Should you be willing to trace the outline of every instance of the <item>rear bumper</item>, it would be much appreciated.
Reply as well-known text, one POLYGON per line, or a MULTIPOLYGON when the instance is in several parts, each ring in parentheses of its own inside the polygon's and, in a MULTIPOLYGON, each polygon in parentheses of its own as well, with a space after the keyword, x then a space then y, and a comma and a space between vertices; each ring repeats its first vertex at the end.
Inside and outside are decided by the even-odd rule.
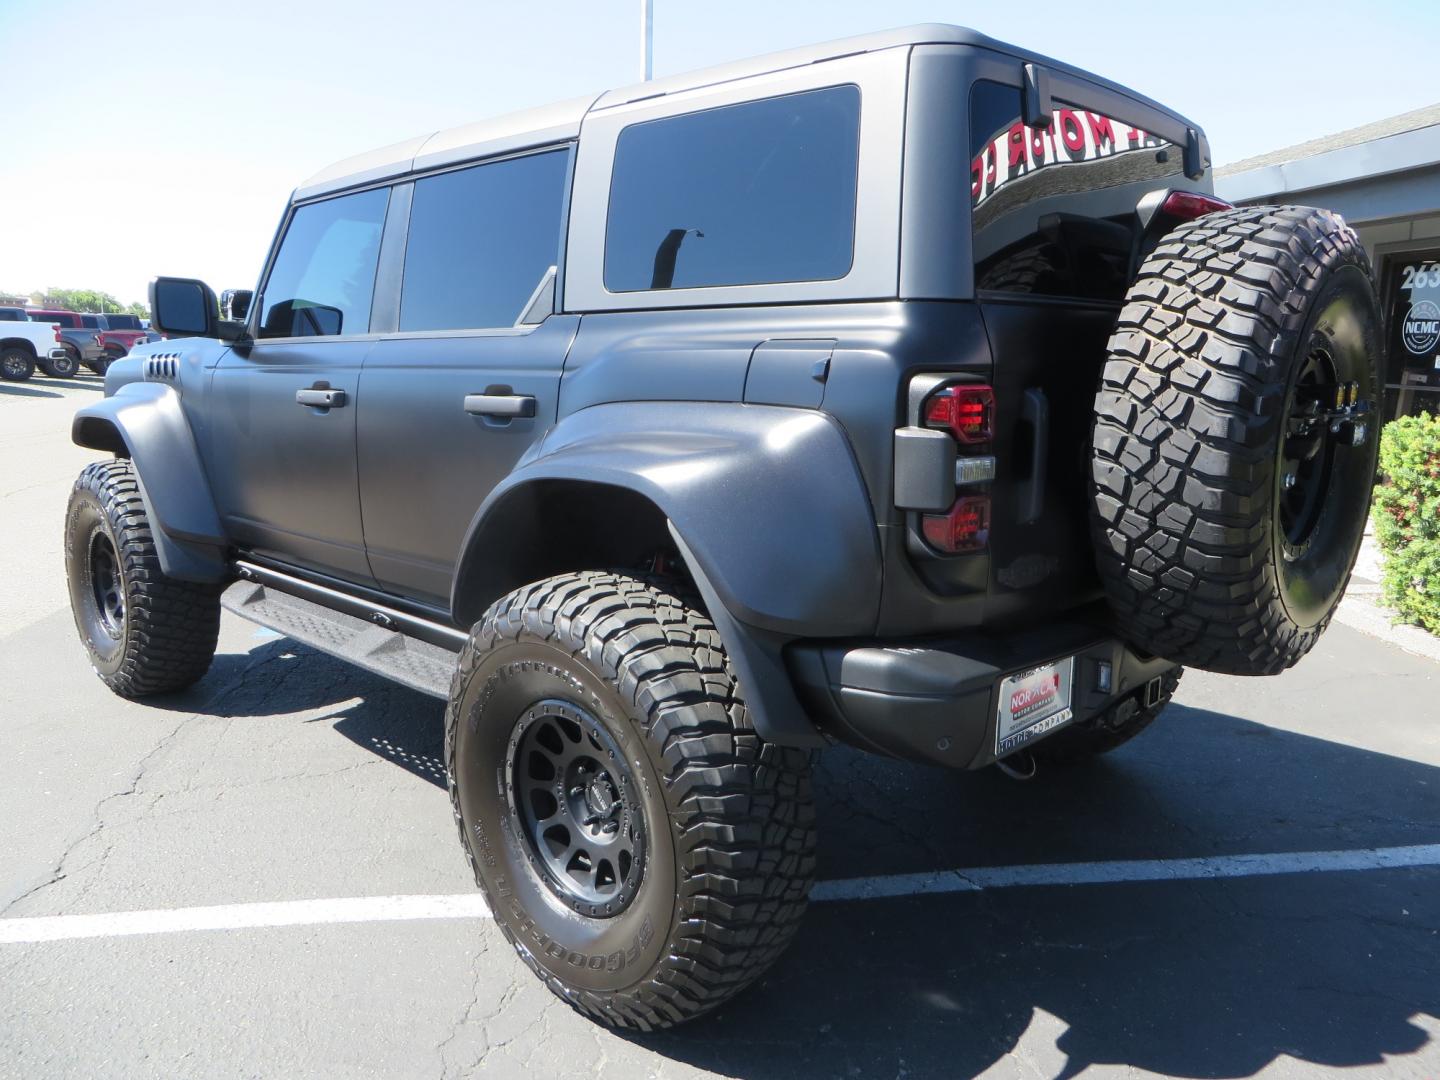
POLYGON ((56 346, 48 350, 47 356, 49 360, 56 361, 65 361, 68 357, 68 353, 62 346, 56 346))
POLYGON ((1142 657, 1096 625, 1075 622, 1007 634, 979 633, 919 641, 894 642, 806 643, 793 646, 786 654, 796 690, 816 724, 829 736, 867 750, 899 758, 961 769, 980 768, 995 761, 999 685, 1004 676, 1068 657, 1075 656, 1071 706, 1075 723, 1083 723, 1122 699, 1154 689, 1154 680, 1177 665, 1162 659, 1142 657), (1097 688, 1102 662, 1110 665, 1111 689, 1106 693, 1097 688))

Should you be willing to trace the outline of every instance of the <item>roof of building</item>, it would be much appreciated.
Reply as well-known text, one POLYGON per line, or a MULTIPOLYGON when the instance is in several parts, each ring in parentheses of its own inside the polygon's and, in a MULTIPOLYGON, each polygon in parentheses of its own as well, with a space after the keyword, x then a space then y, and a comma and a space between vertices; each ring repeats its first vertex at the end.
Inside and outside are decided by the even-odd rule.
POLYGON ((511 152, 575 137, 587 112, 651 98, 866 52, 924 44, 966 45, 990 49, 1086 79, 1156 108, 1163 108, 1134 91, 1074 67, 991 38, 968 28, 942 24, 916 24, 758 56, 614 89, 601 94, 514 113, 448 130, 422 135, 336 162, 307 179, 294 193, 296 199, 309 198, 347 187, 492 154, 511 152))
POLYGON ((1378 177, 1406 173, 1440 164, 1440 103, 1224 166, 1216 170, 1216 192, 1234 203, 1282 198, 1298 193, 1349 186, 1378 177))
POLYGON ((1425 107, 1290 146, 1219 167, 1215 174, 1217 178, 1241 173, 1268 166, 1282 164, 1418 129, 1440 124, 1440 102, 1425 107))

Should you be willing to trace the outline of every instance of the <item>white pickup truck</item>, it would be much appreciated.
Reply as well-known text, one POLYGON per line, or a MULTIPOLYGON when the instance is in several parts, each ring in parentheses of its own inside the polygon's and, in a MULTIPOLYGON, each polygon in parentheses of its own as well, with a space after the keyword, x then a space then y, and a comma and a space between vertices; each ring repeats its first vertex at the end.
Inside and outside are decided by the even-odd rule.
POLYGON ((7 381, 24 381, 32 376, 39 361, 66 362, 68 358, 58 326, 54 323, 30 321, 27 313, 21 308, 0 308, 0 379, 7 381))

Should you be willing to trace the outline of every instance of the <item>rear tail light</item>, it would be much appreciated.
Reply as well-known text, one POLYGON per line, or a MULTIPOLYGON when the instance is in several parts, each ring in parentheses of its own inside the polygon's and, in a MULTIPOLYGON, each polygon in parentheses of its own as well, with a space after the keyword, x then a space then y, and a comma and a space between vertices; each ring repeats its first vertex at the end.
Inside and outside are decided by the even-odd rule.
POLYGON ((958 499, 947 513, 924 515, 921 520, 923 537, 936 550, 949 554, 969 553, 982 550, 987 546, 991 515, 990 497, 986 496, 967 496, 958 499))
POLYGON ((63 343, 63 339, 60 327, 58 324, 54 324, 52 328, 53 329, 54 339, 58 343, 63 343))
POLYGON ((1214 196, 1199 193, 1182 191, 1173 191, 1166 198, 1161 209, 1162 213, 1186 221, 1190 221, 1210 213, 1233 209, 1232 204, 1214 196))
POLYGON ((925 401, 923 408, 923 420, 926 426, 946 430, 960 443, 969 445, 988 442, 993 438, 994 426, 995 396, 991 386, 980 384, 959 384, 942 388, 925 401))

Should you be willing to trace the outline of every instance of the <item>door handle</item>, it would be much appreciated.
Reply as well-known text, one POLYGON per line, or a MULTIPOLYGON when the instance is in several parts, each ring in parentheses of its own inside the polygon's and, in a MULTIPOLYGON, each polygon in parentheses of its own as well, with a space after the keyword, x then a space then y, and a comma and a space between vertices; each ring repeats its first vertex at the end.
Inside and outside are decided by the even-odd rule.
POLYGON ((505 418, 533 418, 536 414, 536 398, 531 395, 503 394, 467 394, 464 399, 464 410, 471 415, 505 418))
POLYGON ((318 385, 297 391, 295 401, 302 406, 328 409, 333 408, 344 407, 347 402, 346 392, 342 389, 333 389, 325 385, 318 385))

